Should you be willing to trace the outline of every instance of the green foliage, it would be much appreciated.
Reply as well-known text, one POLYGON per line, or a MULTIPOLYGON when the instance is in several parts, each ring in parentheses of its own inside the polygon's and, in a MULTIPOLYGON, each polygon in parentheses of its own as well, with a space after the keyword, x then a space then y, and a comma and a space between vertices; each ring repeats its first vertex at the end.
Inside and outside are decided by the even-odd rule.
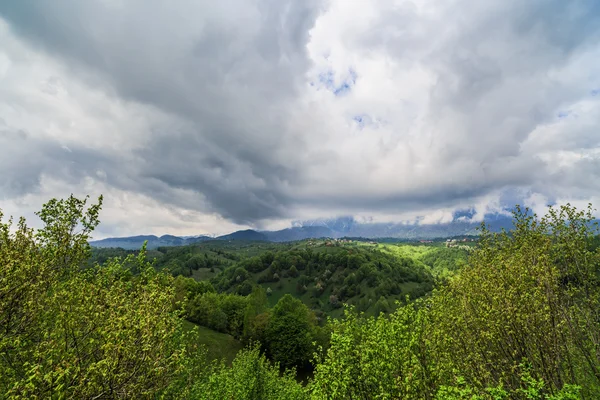
POLYGON ((171 276, 156 273, 145 261, 143 249, 138 257, 131 257, 122 263, 115 259, 102 268, 80 270, 89 254, 88 235, 97 224, 101 201, 86 209, 85 201, 71 197, 66 200, 53 200, 46 204, 39 214, 46 226, 37 232, 27 228, 24 220, 20 220, 16 232, 10 233, 10 223, 0 225, 0 328, 4 334, 0 337, 0 391, 8 398, 106 398, 145 397, 168 390, 174 383, 202 364, 191 365, 190 351, 199 354, 186 344, 186 337, 181 328, 181 321, 172 308, 174 293, 171 276), (124 264, 135 264, 140 273, 136 278, 124 264))
POLYGON ((173 281, 173 285, 175 292, 175 300, 176 302, 175 307, 177 308, 182 305, 186 305, 189 300, 205 293, 216 291, 208 281, 197 281, 191 278, 187 278, 179 274, 173 281))
POLYGON ((484 229, 476 250, 386 245, 382 249, 360 244, 311 244, 233 248, 191 246, 159 251, 160 265, 147 262, 145 248, 138 254, 105 252, 102 265, 90 263, 89 235, 97 225, 101 201, 92 205, 72 197, 48 202, 39 214, 45 226, 37 232, 27 227, 25 220, 0 222, 0 391, 7 398, 74 398, 397 399, 483 399, 564 400, 600 398, 600 252, 590 209, 584 213, 566 205, 539 219, 517 208, 514 232, 494 234, 484 229), (203 343, 240 344, 236 339, 252 346, 240 352, 229 367, 225 362, 208 363, 203 343), (303 302, 341 314, 342 303, 350 303, 343 316, 320 326, 316 315, 303 302), (305 387, 296 382, 293 368, 281 374, 281 367, 305 367, 312 356, 314 376, 305 387), (184 277, 217 266, 228 266, 211 283, 184 277), (203 328, 184 327, 181 315, 231 337, 203 328), (432 274, 440 278, 438 288, 423 298, 433 285, 432 274), (279 281, 277 286, 262 288, 256 281, 279 281), (160 271, 170 264, 178 277, 160 271), (277 303, 269 310, 268 301, 277 303))
MULTIPOLYGON (((229 322, 228 316, 224 310, 224 306, 225 298, 237 295, 225 295, 212 292, 207 292, 196 296, 187 303, 186 308, 186 315, 189 320, 196 323, 221 332, 234 333, 229 330, 230 325, 235 326, 239 325, 239 322, 229 322)), ((229 311, 233 318, 240 313, 232 309, 229 301, 229 311)), ((240 298, 240 301, 244 301, 244 298, 240 298)), ((245 309, 245 305, 239 308, 245 309)))
POLYGON ((464 268, 456 279, 452 280, 435 295, 431 305, 432 318, 439 331, 434 350, 457 369, 466 372, 464 376, 469 384, 491 386, 499 384, 513 390, 523 384, 514 372, 524 360, 531 364, 533 377, 544 381, 552 394, 566 383, 580 385, 596 396, 600 381, 598 370, 600 363, 599 319, 600 293, 597 276, 600 253, 587 251, 587 238, 592 235, 590 210, 587 214, 566 206, 558 210, 551 209, 549 215, 537 220, 526 211, 515 213, 515 230, 511 233, 494 234, 483 230, 480 247, 471 257, 469 266, 464 268))
POLYGON ((253 400, 257 399, 270 400, 297 400, 308 399, 307 391, 295 379, 295 371, 291 370, 281 375, 278 364, 273 365, 266 359, 264 355, 260 355, 258 348, 254 347, 240 352, 234 361, 231 368, 221 365, 216 367, 214 372, 206 379, 195 384, 189 398, 210 400, 220 399, 253 400))
POLYGON ((300 301, 288 295, 283 297, 272 310, 267 310, 267 294, 265 290, 259 287, 255 287, 250 295, 246 296, 208 292, 196 296, 187 303, 186 310, 187 318, 191 321, 218 331, 230 334, 245 343, 259 342, 271 357, 285 367, 304 366, 309 362, 312 352, 312 342, 322 332, 317 329, 317 320, 313 313, 300 301))
POLYGON ((365 313, 376 314, 381 309, 393 312, 395 300, 403 300, 407 293, 412 299, 425 295, 433 288, 433 277, 426 269, 425 265, 411 258, 379 251, 375 248, 354 243, 331 247, 326 242, 310 248, 305 241, 290 250, 287 245, 276 252, 270 251, 259 257, 257 256, 245 259, 226 269, 211 280, 217 291, 244 294, 248 292, 251 286, 258 284, 270 289, 273 295, 270 304, 274 305, 284 294, 296 294, 305 304, 332 315, 343 303, 358 305, 361 299, 372 299, 362 303, 365 313), (382 295, 390 302, 391 306, 376 308, 375 304, 382 295), (329 301, 331 295, 335 296, 336 302, 329 301))
POLYGON ((344 320, 331 320, 331 347, 324 353, 316 353, 316 366, 314 379, 310 386, 312 398, 319 399, 370 399, 421 398, 432 387, 430 366, 426 365, 427 357, 424 347, 424 314, 417 311, 414 306, 410 305, 401 308, 395 313, 387 317, 383 316, 366 318, 352 310, 346 310, 344 320))
POLYGON ((430 267, 434 274, 437 276, 445 277, 463 268, 467 263, 468 256, 471 252, 464 249, 458 248, 448 248, 442 247, 426 253, 419 258, 421 262, 430 267))
POLYGON ((365 318, 349 311, 343 321, 332 321, 331 345, 327 352, 318 354, 315 377, 309 388, 313 398, 348 399, 362 398, 455 399, 567 399, 600 397, 600 316, 600 284, 599 280, 600 252, 592 251, 589 238, 594 237, 591 210, 582 213, 567 205, 558 209, 551 209, 548 216, 538 219, 519 208, 515 214, 515 230, 510 233, 493 234, 484 229, 479 245, 469 258, 469 264, 427 298, 401 307, 391 315, 377 318, 365 318))
POLYGON ((281 363, 282 367, 302 366, 306 364, 310 359, 312 351, 313 333, 313 328, 316 323, 314 316, 306 306, 299 300, 294 298, 290 295, 284 295, 279 301, 273 309, 266 330, 266 337, 268 352, 275 361, 281 363))
POLYGON ((442 385, 437 392, 435 398, 437 400, 505 400, 512 399, 535 400, 581 400, 581 387, 574 385, 566 384, 554 394, 547 393, 547 386, 543 380, 537 380, 533 378, 527 368, 523 368, 518 376, 523 386, 509 392, 500 385, 496 387, 489 387, 481 391, 476 390, 473 386, 469 386, 461 375, 455 379, 455 386, 448 386, 442 385))

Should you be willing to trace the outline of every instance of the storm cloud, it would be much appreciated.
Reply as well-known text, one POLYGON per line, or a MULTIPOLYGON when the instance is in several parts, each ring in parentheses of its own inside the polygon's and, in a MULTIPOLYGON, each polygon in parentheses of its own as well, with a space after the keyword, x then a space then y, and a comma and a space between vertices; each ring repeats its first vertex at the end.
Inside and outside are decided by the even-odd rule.
POLYGON ((473 208, 479 216, 521 202, 536 207, 569 201, 583 203, 600 200, 600 63, 600 5, 595 0, 539 1, 494 0, 474 4, 465 0, 427 1, 260 0, 184 1, 169 4, 157 1, 36 1, 0 2, 0 143, 4 154, 0 164, 1 208, 24 215, 48 197, 75 193, 106 194, 105 234, 222 232, 244 226, 263 228, 287 225, 292 220, 348 215, 380 220, 438 216, 442 220, 458 209, 473 208))

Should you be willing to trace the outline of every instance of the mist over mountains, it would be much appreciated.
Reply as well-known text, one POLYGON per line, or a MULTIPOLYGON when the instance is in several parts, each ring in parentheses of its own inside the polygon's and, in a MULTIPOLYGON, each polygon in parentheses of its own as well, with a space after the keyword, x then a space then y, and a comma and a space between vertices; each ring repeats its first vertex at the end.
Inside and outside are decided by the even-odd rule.
MULTIPOLYGON (((340 238, 347 237, 373 239, 419 240, 478 234, 477 229, 481 223, 471 219, 473 214, 467 211, 455 213, 453 221, 445 223, 428 224, 418 223, 368 223, 360 222, 352 217, 346 217, 301 221, 295 221, 290 228, 274 231, 242 230, 217 237, 206 235, 180 237, 171 235, 156 236, 152 235, 145 235, 116 238, 108 238, 90 242, 91 246, 104 248, 111 247, 120 247, 126 249, 139 249, 145 241, 148 241, 148 249, 164 246, 181 246, 211 240, 236 240, 281 242, 301 240, 311 238, 340 238)), ((485 221, 492 231, 499 231, 503 228, 507 229, 512 226, 512 218, 504 214, 490 214, 485 216, 485 221)))

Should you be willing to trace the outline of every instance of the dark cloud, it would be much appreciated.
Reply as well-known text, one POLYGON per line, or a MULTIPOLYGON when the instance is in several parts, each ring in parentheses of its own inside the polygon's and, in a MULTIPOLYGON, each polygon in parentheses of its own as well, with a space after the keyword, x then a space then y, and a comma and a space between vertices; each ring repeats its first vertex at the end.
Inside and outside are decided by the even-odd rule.
MULTIPOLYGON (((68 59, 75 71, 82 65, 99 74, 120 96, 156 107, 191 122, 184 135, 166 128, 149 132, 145 145, 135 155, 140 164, 133 168, 141 173, 141 184, 146 177, 156 179, 170 187, 194 190, 205 195, 213 209, 238 222, 246 222, 268 217, 280 217, 287 200, 278 183, 294 179, 294 174, 277 155, 277 149, 285 144, 287 132, 282 124, 286 117, 286 104, 293 100, 309 64, 305 48, 309 31, 319 10, 316 2, 277 1, 245 2, 185 2, 176 7, 159 2, 129 2, 125 8, 107 3, 60 1, 51 4, 24 1, 0 7, 3 16, 9 20, 14 30, 52 54, 60 54, 68 59)), ((154 196, 153 187, 138 188, 154 196)))
POLYGON ((2 178, 0 182, 0 193, 3 199, 16 197, 39 191, 42 175, 47 173, 69 184, 77 185, 86 177, 96 175, 96 168, 114 165, 114 161, 93 150, 78 147, 70 148, 52 140, 33 137, 24 131, 0 124, 0 148, 2 152, 0 159, 0 171, 2 171, 2 178))

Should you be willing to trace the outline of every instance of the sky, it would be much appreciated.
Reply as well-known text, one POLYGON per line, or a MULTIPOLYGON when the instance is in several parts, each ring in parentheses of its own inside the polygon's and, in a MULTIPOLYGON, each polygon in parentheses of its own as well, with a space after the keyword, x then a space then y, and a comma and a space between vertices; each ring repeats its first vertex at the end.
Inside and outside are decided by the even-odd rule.
POLYGON ((548 204, 600 205, 600 4, 595 0, 411 0, 182 0, 175 2, 152 0, 21 0, 0 2, 0 207, 5 215, 26 216, 35 227, 34 213, 48 198, 104 194, 105 201, 96 238, 140 234, 221 234, 244 228, 277 229, 290 226, 293 221, 353 215, 359 221, 419 221, 423 223, 448 222, 457 210, 471 209, 475 220, 521 203, 542 214, 548 204))

